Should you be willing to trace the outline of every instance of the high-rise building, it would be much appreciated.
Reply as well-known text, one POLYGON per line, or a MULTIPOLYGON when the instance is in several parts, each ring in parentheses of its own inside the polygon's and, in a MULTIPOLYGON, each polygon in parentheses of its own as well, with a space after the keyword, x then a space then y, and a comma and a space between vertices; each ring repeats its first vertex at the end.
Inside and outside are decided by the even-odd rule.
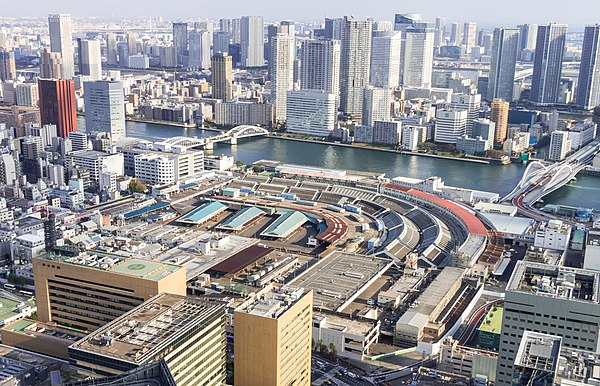
POLYGON ((444 45, 445 45, 446 27, 446 19, 443 17, 437 17, 436 20, 435 33, 434 46, 436 47, 440 47, 444 45))
POLYGON ((232 41, 230 32, 218 31, 213 34, 213 51, 215 54, 220 52, 223 53, 229 53, 229 46, 232 41))
POLYGON ((569 132, 557 130, 557 131, 552 132, 548 152, 548 160, 553 161, 560 161, 564 160, 571 149, 571 141, 569 138, 569 132))
POLYGON ((41 122, 42 125, 53 124, 57 126, 59 137, 66 138, 69 132, 77 131, 76 101, 74 84, 74 80, 60 80, 38 79, 39 95, 39 103, 41 122))
POLYGON ((122 83, 117 81, 97 81, 93 82, 84 82, 84 99, 86 127, 86 132, 97 131, 106 132, 110 133, 112 142, 125 137, 125 117, 123 87, 122 83))
POLYGON ((320 90, 299 90, 295 91, 288 91, 287 100, 287 113, 286 132, 322 137, 329 137, 335 127, 336 119, 336 95, 320 90))
POLYGON ((538 24, 525 24, 517 26, 520 32, 519 46, 518 50, 518 54, 521 60, 531 61, 529 57, 533 58, 533 53, 536 47, 538 24))
POLYGON ((450 107, 456 109, 462 109, 467 111, 466 135, 471 136, 472 131, 473 121, 478 118, 481 111, 481 94, 453 94, 451 98, 451 102, 450 107))
POLYGON ((460 109, 440 109, 436 111, 436 119, 434 141, 440 143, 456 143, 456 140, 466 134, 466 130, 468 111, 460 109))
POLYGON ((293 89, 293 63, 290 54, 290 47, 292 40, 287 33, 279 33, 271 39, 269 70, 272 86, 271 90, 273 102, 275 109, 275 122, 283 122, 286 120, 287 98, 287 92, 293 89))
POLYGON ((320 40, 303 40, 301 46, 301 52, 300 85, 301 89, 310 90, 321 90, 336 95, 336 100, 339 101, 340 60, 341 47, 339 41, 328 39, 322 39, 320 40))
POLYGON ((210 33, 206 30, 194 30, 189 33, 189 53, 188 66, 203 69, 210 69, 211 63, 211 52, 210 33))
POLYGON ((47 50, 49 49, 44 49, 41 54, 40 59, 40 78, 45 79, 60 79, 64 78, 63 70, 64 70, 62 57, 61 53, 57 52, 51 52, 47 50))
POLYGON ((358 119, 362 115, 363 93, 363 89, 368 85, 370 76, 370 64, 372 29, 372 20, 357 20, 350 16, 344 17, 341 50, 340 73, 340 107, 341 111, 358 119))
POLYGON ((414 87, 427 88, 431 86, 433 61, 434 41, 434 31, 427 22, 415 21, 412 26, 407 28, 405 34, 405 40, 400 82, 406 87, 414 87))
MULTIPOLYGON (((139 377, 133 376, 125 380, 115 381, 121 373, 139 368, 150 374, 148 367, 158 360, 165 364, 172 377, 172 381, 166 381, 162 376, 159 382, 142 382, 142 384, 215 386, 225 384, 226 345, 225 326, 225 305, 221 303, 176 294, 162 293, 149 299, 139 306, 72 345, 68 349, 70 363, 82 373, 110 377, 107 382, 125 384, 139 384, 142 371, 139 377)), ((101 378, 92 384, 106 385, 101 378)))
POLYGON ((39 89, 37 83, 22 83, 15 86, 16 104, 20 106, 38 106, 39 100, 39 89))
POLYGON ((579 74, 577 97, 576 102, 582 109, 591 110, 600 104, 600 25, 596 24, 591 26, 586 26, 584 36, 582 53, 582 57, 579 74))
POLYGON ((519 33, 519 29, 513 29, 497 28, 494 32, 491 65, 488 84, 488 99, 492 100, 496 98, 500 98, 510 102, 513 98, 513 91, 515 70, 518 53, 519 33))
POLYGON ((51 52, 61 53, 63 63, 63 74, 65 79, 72 79, 75 73, 74 68, 74 51, 72 37, 72 29, 71 16, 68 14, 50 14, 48 18, 50 39, 51 52))
POLYGON ((264 22, 262 17, 258 16, 245 16, 241 18, 240 27, 241 62, 242 67, 260 67, 264 66, 264 22))
POLYGON ((139 53, 137 42, 137 36, 135 32, 131 31, 130 31, 126 33, 127 52, 130 57, 139 53))
POLYGON ((14 52, 0 49, 0 81, 15 80, 16 78, 16 70, 14 52))
POLYGON ((337 40, 342 41, 342 34, 344 23, 344 19, 340 18, 331 19, 327 18, 325 20, 324 38, 329 39, 337 40))
POLYGON ((370 70, 370 84, 377 87, 395 87, 399 86, 400 65, 401 61, 400 55, 402 42, 401 37, 402 32, 398 31, 374 31, 372 39, 370 70))
POLYGON ((538 27, 536 49, 530 99, 531 102, 538 105, 549 105, 559 102, 560 87, 563 57, 565 49, 567 26, 562 24, 551 24, 538 27))
POLYGON ((184 56, 188 48, 188 23, 177 22, 173 24, 173 46, 175 47, 176 57, 176 61, 178 66, 182 66, 184 63, 184 56))
POLYGON ((463 28, 462 43, 465 47, 468 52, 477 44, 477 27, 476 23, 472 22, 465 22, 463 28))
POLYGON ((455 22, 453 22, 451 26, 451 37, 450 41, 451 45, 456 46, 460 45, 462 42, 462 34, 459 23, 455 22))
MULTIPOLYGON (((550 334, 562 338, 562 345, 566 348, 597 352, 600 341, 600 304, 598 300, 598 287, 600 283, 600 272, 531 262, 518 261, 506 289, 496 380, 497 386, 512 386, 514 374, 513 368, 521 341, 527 331, 550 334)), ((544 353, 537 350, 537 354, 544 353)))
POLYGON ((234 368, 234 381, 235 385, 256 386, 265 386, 286 385, 309 386, 311 369, 312 312, 313 292, 287 285, 271 284, 241 305, 234 313, 234 368))
POLYGON ((504 100, 496 98, 492 102, 490 112, 490 120, 495 123, 495 142, 498 144, 503 144, 507 137, 508 121, 508 117, 510 104, 504 100))
POLYGON ((162 292, 185 295, 185 268, 169 264, 99 253, 90 253, 70 257, 57 254, 46 254, 32 260, 35 283, 37 313, 39 320, 46 322, 54 322, 83 330, 93 331, 131 310, 148 299, 162 292))
POLYGON ((492 148, 494 144, 495 138, 495 124, 492 120, 482 118, 478 118, 473 121, 472 134, 470 135, 474 138, 480 137, 489 143, 489 147, 492 148))
POLYGON ((80 74, 89 76, 91 81, 102 79, 101 56, 100 40, 90 40, 78 39, 78 65, 80 74))
POLYGON ((232 62, 232 57, 225 52, 216 52, 212 59, 212 96, 216 99, 220 99, 225 102, 233 100, 233 85, 232 62))
POLYGON ((107 64, 114 66, 118 65, 118 56, 117 43, 116 36, 114 32, 107 32, 106 44, 107 64))
POLYGON ((402 125, 400 121, 376 120, 373 123, 373 134, 372 141, 373 143, 382 144, 390 146, 396 146, 400 145, 401 141, 402 129, 402 125))
POLYGON ((118 64, 120 68, 125 68, 129 67, 129 47, 127 43, 128 42, 122 41, 118 43, 117 44, 118 60, 118 64))
POLYGON ((362 118, 362 125, 372 127, 375 121, 387 121, 391 120, 391 101, 392 91, 388 88, 382 88, 369 86, 364 89, 364 96, 362 118))

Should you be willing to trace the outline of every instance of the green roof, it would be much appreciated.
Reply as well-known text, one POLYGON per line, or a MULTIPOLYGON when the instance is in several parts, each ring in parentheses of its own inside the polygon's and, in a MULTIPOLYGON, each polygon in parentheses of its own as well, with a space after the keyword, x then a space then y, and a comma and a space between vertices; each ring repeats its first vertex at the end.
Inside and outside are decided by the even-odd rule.
POLYGON ((501 333, 501 329, 503 316, 503 307, 493 306, 488 312, 482 322, 480 328, 479 326, 479 331, 492 333, 499 334, 501 333))
POLYGON ((21 302, 2 297, 0 297, 0 321, 4 321, 21 313, 17 308, 20 303, 24 303, 27 306, 34 307, 36 302, 32 301, 26 301, 24 300, 21 302))
POLYGON ((288 211, 279 217, 264 230, 261 234, 263 236, 272 237, 276 238, 285 237, 308 221, 308 217, 302 213, 298 211, 288 211))
POLYGON ((249 222, 260 216, 265 214, 262 210, 255 207, 246 207, 235 214, 220 225, 220 228, 233 229, 235 230, 240 229, 249 222))
POLYGON ((27 319, 22 319, 10 325, 10 327, 7 327, 8 330, 23 333, 27 327, 31 326, 31 325, 36 323, 35 321, 27 319))

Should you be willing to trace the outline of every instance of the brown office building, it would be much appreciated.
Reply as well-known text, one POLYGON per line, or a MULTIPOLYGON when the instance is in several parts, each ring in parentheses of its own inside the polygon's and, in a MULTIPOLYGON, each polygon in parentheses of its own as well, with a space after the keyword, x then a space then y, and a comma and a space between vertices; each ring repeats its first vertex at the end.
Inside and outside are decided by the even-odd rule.
POLYGON ((10 51, 0 50, 0 81, 15 80, 16 78, 16 72, 14 52, 10 51))
POLYGON ((93 331, 131 310, 152 297, 162 292, 182 295, 186 295, 186 283, 185 268, 176 265, 89 251, 84 254, 72 257, 53 254, 46 254, 33 259, 33 267, 38 321, 51 322, 85 331, 93 331))
POLYGON ((212 90, 213 98, 222 100, 224 102, 233 100, 233 86, 232 63, 232 57, 225 53, 217 52, 212 58, 212 64, 211 68, 212 72, 212 90))
POLYGON ((234 384, 248 386, 276 386, 283 385, 310 386, 311 366, 312 319, 313 292, 302 288, 287 285, 271 284, 241 305, 234 313, 234 384))
POLYGON ((495 122, 496 126, 495 135, 495 142, 500 145, 503 144, 507 137, 508 120, 509 108, 509 102, 507 102, 502 99, 494 99, 491 104, 490 119, 491 121, 495 122))
POLYGON ((38 81, 39 89, 39 105, 42 125, 53 124, 57 126, 57 132, 60 137, 66 138, 69 132, 77 131, 76 102, 74 84, 74 80, 61 80, 41 79, 38 81))

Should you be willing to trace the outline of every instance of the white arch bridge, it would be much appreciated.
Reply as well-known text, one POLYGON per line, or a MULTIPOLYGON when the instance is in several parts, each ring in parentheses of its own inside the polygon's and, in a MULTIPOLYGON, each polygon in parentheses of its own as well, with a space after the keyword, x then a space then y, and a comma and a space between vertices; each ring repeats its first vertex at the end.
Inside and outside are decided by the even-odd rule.
POLYGON ((201 147, 205 149, 213 149, 214 143, 221 142, 225 142, 233 145, 237 144, 239 139, 269 135, 269 131, 266 129, 261 127, 248 125, 241 125, 229 130, 207 138, 189 137, 179 136, 170 138, 161 142, 171 146, 180 146, 188 148, 192 148, 201 147))

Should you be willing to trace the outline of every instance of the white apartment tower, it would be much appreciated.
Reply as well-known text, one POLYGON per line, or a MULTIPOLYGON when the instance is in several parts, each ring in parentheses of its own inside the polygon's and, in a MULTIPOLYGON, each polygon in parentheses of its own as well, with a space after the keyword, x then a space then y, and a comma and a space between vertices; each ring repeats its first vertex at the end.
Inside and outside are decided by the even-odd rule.
POLYGON ((287 92, 293 89, 293 62, 290 53, 290 47, 292 40, 288 34, 284 33, 278 33, 272 38, 270 48, 270 53, 269 57, 271 58, 269 65, 271 81, 271 88, 273 103, 275 107, 275 122, 286 122, 287 92))
POLYGON ((322 90, 336 95, 336 99, 339 104, 340 78, 340 56, 341 48, 339 40, 325 39, 319 40, 306 40, 302 41, 300 59, 301 57, 300 78, 300 88, 304 90, 322 90))
POLYGON ((72 31, 71 14, 51 14, 48 16, 51 52, 61 53, 63 64, 63 75, 65 79, 72 79, 74 76, 74 50, 72 38, 72 31))
POLYGON ((264 22, 262 17, 256 16, 245 16, 241 18, 240 27, 241 63, 243 67, 259 67, 264 66, 264 22))
POLYGON ((402 32, 398 31, 373 31, 370 70, 370 84, 377 87, 389 87, 391 88, 399 86, 399 81, 401 57, 401 48, 402 42, 401 38, 402 32))
POLYGON ((567 155, 571 148, 571 142, 569 138, 569 132, 565 131, 555 131, 551 133, 551 138, 548 153, 548 159, 551 161, 561 161, 565 159, 567 155))
POLYGON ((496 28, 494 32, 491 65, 489 77, 487 98, 490 100, 500 98, 510 102, 513 98, 513 89, 516 63, 519 52, 518 47, 519 45, 520 33, 518 29, 514 29, 496 28))
POLYGON ((78 39, 78 49, 79 73, 82 75, 87 75, 93 81, 102 79, 101 56, 101 46, 99 40, 92 40, 78 39))
POLYGON ((388 88, 380 88, 369 86, 364 89, 364 96, 362 118, 362 125, 367 126, 373 126, 374 121, 387 121, 391 120, 391 101, 392 91, 388 88))
POLYGON ((406 30, 406 37, 405 42, 401 83, 405 86, 409 87, 430 88, 432 79, 433 54, 434 48, 434 30, 425 22, 416 22, 406 30))
POLYGON ((299 90, 297 91, 288 91, 287 100, 287 115, 286 132, 323 137, 328 137, 335 127, 336 117, 336 95, 320 90, 299 90))

